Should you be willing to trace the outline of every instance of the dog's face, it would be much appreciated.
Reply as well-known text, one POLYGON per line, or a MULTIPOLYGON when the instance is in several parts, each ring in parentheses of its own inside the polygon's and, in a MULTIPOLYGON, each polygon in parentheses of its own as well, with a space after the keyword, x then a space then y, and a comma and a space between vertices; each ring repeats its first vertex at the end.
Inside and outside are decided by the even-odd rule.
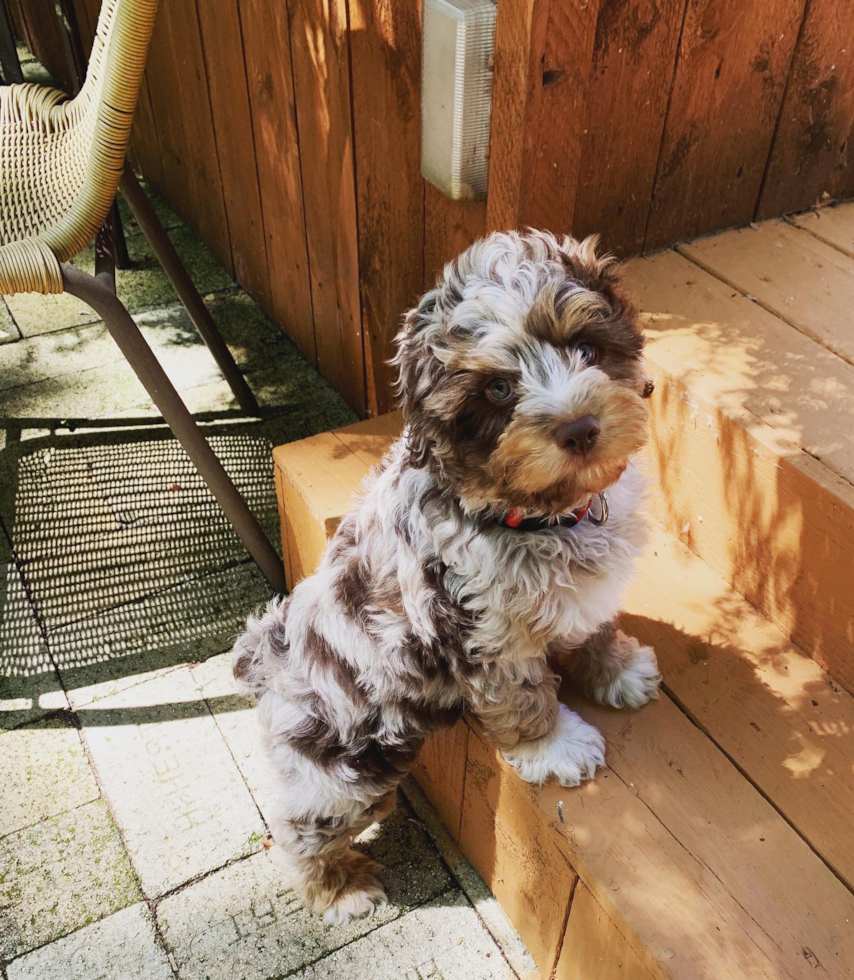
POLYGON ((555 514, 570 509, 615 482, 645 440, 647 419, 646 397, 652 389, 642 359, 644 341, 635 313, 618 288, 611 259, 595 256, 595 240, 558 239, 545 232, 495 234, 477 243, 445 268, 443 279, 407 317, 398 341, 399 392, 407 419, 411 464, 431 467, 443 485, 452 487, 469 509, 489 507, 555 514))

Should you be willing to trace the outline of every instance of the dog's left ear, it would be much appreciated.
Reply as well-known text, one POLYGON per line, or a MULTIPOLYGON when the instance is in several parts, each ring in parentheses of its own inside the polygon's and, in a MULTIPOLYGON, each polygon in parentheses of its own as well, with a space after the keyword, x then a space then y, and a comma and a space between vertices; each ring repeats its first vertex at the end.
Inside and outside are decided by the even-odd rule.
POLYGON ((433 445, 429 430, 429 422, 421 410, 424 398, 432 389, 445 370, 430 346, 440 319, 437 311, 438 289, 424 295, 416 308, 406 314, 402 328, 395 339, 398 350, 389 363, 399 368, 394 387, 408 426, 407 439, 411 466, 421 469, 426 463, 433 445))

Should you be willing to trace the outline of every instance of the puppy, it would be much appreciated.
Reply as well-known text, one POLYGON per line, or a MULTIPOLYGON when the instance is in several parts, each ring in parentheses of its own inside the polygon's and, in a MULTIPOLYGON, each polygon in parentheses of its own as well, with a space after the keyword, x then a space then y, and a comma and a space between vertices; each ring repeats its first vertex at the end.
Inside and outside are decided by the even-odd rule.
POLYGON ((617 707, 637 707, 656 696, 660 678, 653 651, 620 633, 613 622, 647 530, 641 511, 642 482, 633 458, 646 440, 648 380, 642 357, 644 341, 634 312, 619 288, 612 259, 596 257, 596 239, 577 240, 532 232, 489 235, 446 267, 442 279, 405 318, 394 360, 406 427, 333 537, 317 572, 250 622, 233 651, 233 674, 257 699, 257 714, 278 784, 278 810, 272 828, 308 904, 333 924, 369 913, 386 899, 373 861, 349 847, 355 835, 393 809, 395 792, 427 735, 469 709, 523 780, 576 786, 604 763, 605 747, 599 731, 557 701, 558 676, 549 668, 549 654, 561 654, 590 698, 617 707))

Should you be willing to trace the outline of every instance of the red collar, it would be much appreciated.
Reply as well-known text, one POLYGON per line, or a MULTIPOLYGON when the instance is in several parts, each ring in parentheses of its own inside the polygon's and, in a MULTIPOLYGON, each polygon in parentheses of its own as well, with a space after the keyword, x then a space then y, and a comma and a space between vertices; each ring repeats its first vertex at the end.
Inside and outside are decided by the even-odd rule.
POLYGON ((501 526, 521 531, 539 531, 561 527, 572 528, 582 521, 588 514, 594 501, 598 498, 600 505, 600 512, 598 517, 591 513, 589 519, 593 524, 600 525, 606 522, 609 514, 607 500, 604 493, 593 496, 585 505, 555 519, 548 516, 525 517, 525 512, 518 508, 513 508, 506 514, 496 518, 497 523, 501 526))

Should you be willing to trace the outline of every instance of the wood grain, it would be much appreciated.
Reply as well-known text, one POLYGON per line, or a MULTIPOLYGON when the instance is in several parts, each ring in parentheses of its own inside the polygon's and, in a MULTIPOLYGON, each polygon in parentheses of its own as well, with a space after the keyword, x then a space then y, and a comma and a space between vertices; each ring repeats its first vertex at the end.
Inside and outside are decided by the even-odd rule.
POLYGON ((262 212, 269 280, 269 313, 313 364, 317 362, 306 237, 291 55, 289 18, 286 4, 260 0, 240 0, 240 12, 257 171, 257 183, 262 212), (271 45, 270 36, 280 39, 277 45, 271 45))
POLYGON ((297 0, 292 4, 291 41, 305 208, 305 231, 309 256, 317 367, 360 415, 366 412, 366 400, 363 331, 359 290, 359 272, 350 80, 350 57, 347 30, 346 0, 297 0))
POLYGON ((422 287, 426 290, 432 288, 447 262, 451 261, 485 233, 486 217, 486 203, 473 201, 455 201, 446 197, 429 182, 425 182, 424 241, 424 277, 422 287))
POLYGON ((600 0, 583 123, 580 170, 572 223, 566 228, 578 237, 599 233, 604 247, 621 255, 635 254, 643 248, 647 221, 686 0, 600 0))
POLYGON ((854 259, 854 204, 844 204, 837 206, 832 206, 794 216, 789 221, 854 259))
POLYGON ((469 728, 462 719, 453 726, 441 729, 428 738, 422 747, 414 764, 412 773, 438 813, 454 842, 459 842, 463 805, 463 796, 466 774, 469 728))
POLYGON ((757 218, 771 217, 854 194, 854 4, 849 0, 810 0, 798 45, 794 57, 762 195, 758 203, 757 218))
POLYGON ((423 226, 424 182, 420 175, 421 2, 393 3, 388 0, 361 0, 350 5, 350 42, 352 73, 352 91, 359 231, 359 267, 369 409, 374 415, 389 410, 393 401, 390 385, 393 373, 386 363, 393 351, 392 342, 405 312, 417 302, 423 283, 423 226))
POLYGON ((264 229, 259 191, 251 113, 247 85, 241 21, 237 0, 215 4, 197 0, 197 4, 208 91, 235 279, 267 310, 271 310, 270 285, 264 229))
POLYGON ((753 218, 802 15, 805 0, 769 0, 760 4, 745 4, 740 0, 693 0, 687 6, 645 244, 647 251, 712 230, 749 222, 753 218))
POLYGON ((159 137, 163 174, 163 185, 157 188, 171 206, 203 240, 229 272, 234 272, 208 88, 195 0, 170 0, 160 4, 148 56, 146 78, 159 137))
POLYGON ((554 980, 648 980, 653 976, 630 944, 583 883, 579 882, 576 887, 554 980))

